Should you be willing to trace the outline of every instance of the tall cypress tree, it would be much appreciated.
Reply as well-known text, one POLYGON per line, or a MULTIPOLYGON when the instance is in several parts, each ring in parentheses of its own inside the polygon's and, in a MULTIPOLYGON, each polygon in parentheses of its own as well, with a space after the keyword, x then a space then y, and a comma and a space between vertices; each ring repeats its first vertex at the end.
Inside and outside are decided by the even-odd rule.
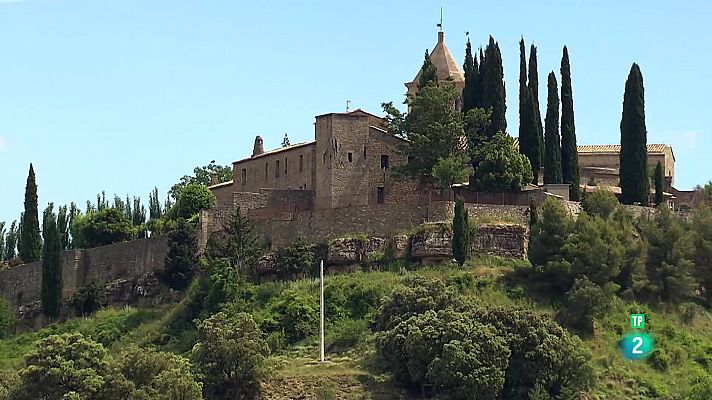
POLYGON ((537 48, 532 44, 530 48, 528 79, 528 86, 532 93, 533 103, 533 107, 535 115, 537 132, 536 133, 537 138, 536 139, 539 144, 540 153, 540 159, 544 159, 543 132, 543 128, 542 124, 539 97, 538 65, 537 60, 537 48))
POLYGON ((59 207, 57 215, 57 228, 59 233, 60 241, 60 246, 63 251, 69 249, 69 220, 68 209, 66 205, 59 207))
POLYGON ((418 87, 420 89, 424 88, 429 82, 433 82, 437 83, 438 81, 436 68, 432 61, 427 49, 424 56, 424 61, 423 65, 421 69, 421 74, 419 78, 418 87))
POLYGON ((663 201, 663 172, 661 163, 658 160, 656 167, 655 166, 654 181, 655 195, 654 199, 655 205, 660 205, 663 201))
POLYGON ((640 203, 644 205, 648 203, 647 150, 647 131, 645 121, 644 88, 642 75, 639 67, 635 62, 631 68, 626 82, 624 95, 622 117, 620 126, 621 132, 620 173, 621 199, 624 204, 640 203))
POLYGON ((50 318, 56 318, 59 314, 61 305, 62 287, 62 269, 61 246, 61 240, 57 225, 56 216, 53 211, 53 205, 50 203, 43 215, 43 229, 44 245, 42 251, 42 269, 41 300, 43 313, 50 318))
POLYGON ((532 183, 536 185, 538 181, 542 163, 541 151, 543 144, 538 133, 537 124, 537 116, 534 107, 534 99, 532 91, 526 87, 526 91, 524 107, 525 111, 522 123, 525 129, 523 133, 520 133, 520 153, 526 155, 530 162, 532 173, 532 183))
POLYGON ((520 57, 519 86, 519 138, 520 152, 523 154, 527 154, 528 147, 530 142, 527 136, 527 128, 524 122, 525 122, 527 110, 526 111, 527 99, 527 70, 525 46, 524 40, 522 37, 519 43, 520 57))
POLYGON ((18 237, 17 228, 17 221, 13 221, 10 226, 7 233, 5 241, 5 247, 4 256, 6 261, 13 259, 16 255, 16 246, 18 237))
POLYGON ((471 240, 470 233, 469 219, 468 212, 462 199, 463 198, 458 198, 455 205, 453 221, 453 235, 452 246, 453 256, 460 266, 463 265, 469 254, 471 240))
POLYGON ((34 169, 31 163, 30 167, 25 190, 24 211, 22 219, 22 223, 21 234, 18 247, 20 251, 19 255, 26 264, 40 259, 42 248, 38 216, 38 207, 37 188, 34 169))
POLYGON ((463 99, 463 105, 462 110, 463 114, 470 110, 479 106, 479 102, 481 95, 479 88, 479 68, 476 56, 472 55, 471 41, 470 43, 469 37, 466 46, 465 62, 464 62, 463 67, 465 79, 465 84, 462 95, 463 99))
POLYGON ((547 111, 545 121, 545 146, 544 169, 544 184, 558 184, 562 183, 561 158, 561 152, 559 132, 559 103, 557 82, 554 74, 552 71, 548 76, 548 84, 547 111))
POLYGON ((491 137, 499 131, 506 133, 506 95, 501 53, 497 42, 490 36, 489 40, 481 66, 481 71, 483 107, 492 109, 491 119, 491 123, 486 132, 487 136, 491 137))
POLYGON ((570 184, 570 199, 576 201, 580 201, 580 182, 578 166, 577 139, 576 139, 571 79, 568 49, 564 46, 560 69, 561 75, 561 154, 562 161, 561 164, 563 182, 570 184))

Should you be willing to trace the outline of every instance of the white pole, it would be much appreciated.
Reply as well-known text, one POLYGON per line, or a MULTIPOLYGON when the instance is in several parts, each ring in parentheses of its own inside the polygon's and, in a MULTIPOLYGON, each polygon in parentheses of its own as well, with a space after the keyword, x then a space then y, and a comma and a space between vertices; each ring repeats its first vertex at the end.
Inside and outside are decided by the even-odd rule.
POLYGON ((320 266, 320 361, 323 363, 325 359, 325 353, 324 349, 325 345, 324 340, 324 318, 325 320, 324 311, 324 262, 322 259, 320 266))

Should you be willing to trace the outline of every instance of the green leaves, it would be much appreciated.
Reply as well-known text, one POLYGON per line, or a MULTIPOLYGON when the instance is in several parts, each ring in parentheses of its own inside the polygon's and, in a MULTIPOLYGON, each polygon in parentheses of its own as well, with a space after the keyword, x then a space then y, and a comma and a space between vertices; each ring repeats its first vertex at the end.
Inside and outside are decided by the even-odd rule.
POLYGON ((645 121, 645 111, 643 78, 639 66, 634 63, 631 68, 625 87, 622 117, 620 126, 621 134, 620 169, 620 184, 622 192, 621 201, 625 204, 631 204, 638 203, 644 205, 648 205, 647 148, 647 131, 645 121))
POLYGON ((476 168, 474 178, 474 185, 477 190, 492 192, 509 191, 518 191, 532 180, 532 172, 528 159, 517 150, 511 137, 499 132, 482 147, 478 150, 479 154, 477 158, 481 160, 476 168))

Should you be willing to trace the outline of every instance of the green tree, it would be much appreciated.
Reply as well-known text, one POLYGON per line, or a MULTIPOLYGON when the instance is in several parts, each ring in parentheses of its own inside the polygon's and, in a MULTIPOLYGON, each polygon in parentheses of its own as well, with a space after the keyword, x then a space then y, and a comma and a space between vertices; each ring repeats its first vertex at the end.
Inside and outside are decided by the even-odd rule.
POLYGON ((658 161, 655 168, 654 177, 654 190, 655 188, 654 202, 656 206, 662 204, 663 200, 663 172, 662 167, 660 162, 658 161))
POLYGON ((441 158, 433 167, 432 174, 437 186, 445 190, 449 190, 453 184, 457 184, 467 182, 472 170, 465 158, 461 156, 452 156, 447 158, 441 158))
MULTIPOLYGON (((527 81, 527 72, 526 49, 524 40, 522 36, 519 43, 520 64, 519 75, 519 128, 520 148, 523 143, 523 139, 528 139, 527 134, 527 128, 525 122, 527 110, 527 98, 528 94, 527 81)), ((527 154, 524 151, 523 154, 527 154)))
POLYGON ((558 262, 564 259, 562 249, 568 236, 571 232, 573 227, 573 221, 561 204, 559 204, 556 200, 549 198, 542 204, 539 221, 532 229, 529 246, 529 259, 534 266, 544 266, 550 262, 558 262))
POLYGON ((548 90, 547 111, 545 121, 544 181, 545 184, 558 184, 563 183, 561 163, 561 148, 559 132, 559 101, 557 84, 555 75, 552 71, 548 76, 548 90))
POLYGON ((106 360, 106 351, 101 345, 85 337, 79 333, 70 333, 59 335, 53 335, 39 341, 33 350, 25 358, 25 367, 19 373, 20 380, 17 388, 8 397, 13 400, 62 399, 93 399, 106 383, 105 376, 108 371, 108 364, 106 360))
POLYGON ((543 127, 541 117, 539 98, 538 64, 537 59, 537 49, 533 43, 530 47, 528 78, 528 87, 531 93, 530 113, 532 113, 536 123, 536 141, 539 145, 540 156, 539 159, 544 160, 544 148, 543 127))
POLYGON ((539 215, 539 209, 537 205, 536 198, 533 196, 530 197, 529 212, 529 225, 531 230, 539 221, 540 220, 539 215))
POLYGON ((22 227, 18 244, 19 255, 26 264, 40 259, 42 248, 39 223, 38 217, 37 188, 34 169, 32 163, 30 166, 25 190, 24 211, 21 221, 22 227))
POLYGON ((573 275, 577 278, 584 277, 602 287, 614 280, 620 273, 625 253, 625 249, 620 241, 612 221, 595 216, 591 217, 585 213, 581 213, 576 221, 573 232, 566 239, 563 249, 566 259, 570 261, 573 275))
POLYGON ((270 311, 275 317, 275 321, 269 325, 273 325, 273 331, 279 331, 283 333, 285 338, 289 344, 294 344, 316 333, 319 319, 318 315, 319 309, 316 293, 309 293, 299 292, 295 290, 285 290, 277 301, 270 306, 270 311))
POLYGON ((4 261, 6 259, 5 254, 6 249, 5 246, 6 231, 5 230, 5 223, 4 221, 0 221, 0 261, 4 261))
POLYGON ((453 85, 446 85, 438 86, 433 82, 420 90, 419 94, 410 100, 410 113, 403 115, 390 103, 383 104, 383 108, 387 115, 389 133, 406 140, 400 152, 408 156, 411 161, 407 164, 394 170, 397 175, 412 177, 425 180, 431 180, 433 168, 440 159, 462 154, 461 139, 464 133, 462 115, 453 108, 457 95, 453 85))
POLYGON ((288 246, 282 249, 278 252, 276 266, 278 276, 282 279, 293 279, 302 278, 308 275, 315 265, 315 261, 314 246, 306 242, 298 236, 295 241, 288 246))
POLYGON ((660 207, 652 219, 641 223, 641 234, 647 243, 645 267, 648 283, 645 289, 646 294, 652 299, 675 303, 679 302, 691 294, 694 286, 694 280, 692 276, 694 265, 692 260, 694 256, 693 237, 673 214, 665 207, 660 207))
POLYGON ((69 207, 67 219, 68 220, 67 233, 68 241, 67 245, 67 249, 75 249, 75 239, 73 236, 75 231, 74 226, 75 220, 81 215, 81 211, 80 211, 75 203, 71 202, 69 207))
POLYGON ((171 212, 175 218, 182 218, 189 219, 198 213, 199 211, 208 209, 214 206, 216 202, 215 195, 204 185, 196 183, 190 183, 182 188, 179 192, 175 206, 171 210, 171 212))
POLYGON ((16 255, 16 245, 18 237, 17 225, 17 221, 13 221, 11 224, 9 229, 5 238, 5 249, 4 256, 6 261, 13 259, 16 255))
POLYGON ((513 191, 518 191, 528 183, 532 181, 532 170, 528 160, 525 156, 519 153, 515 146, 512 138, 500 132, 496 135, 483 147, 479 149, 481 162, 477 166, 472 182, 477 190, 490 192, 513 191))
POLYGON ((69 249, 70 242, 69 223, 69 218, 67 205, 58 207, 57 220, 57 228, 59 233, 60 243, 60 247, 63 251, 69 249))
POLYGON ((492 110, 491 123, 486 133, 488 137, 492 137, 498 132, 507 133, 506 112, 506 95, 501 53, 497 42, 490 35, 488 44, 485 49, 485 55, 481 67, 481 73, 483 100, 483 108, 492 110))
MULTIPOLYGON (((208 186, 210 185, 211 181, 210 175, 213 173, 217 174, 218 183, 226 182, 233 179, 233 170, 231 165, 217 165, 213 159, 208 165, 195 167, 193 171, 193 175, 184 175, 179 182, 172 186, 168 194, 169 194, 164 211, 170 209, 169 200, 171 198, 177 201, 179 194, 183 188, 192 183, 208 186)), ((156 193, 156 200, 157 198, 157 191, 156 193)))
POLYGON ((561 164, 563 183, 570 183, 570 199, 574 201, 580 201, 580 182, 578 164, 578 156, 574 117, 573 99, 568 49, 564 46, 560 69, 561 77, 561 164))
POLYGON ((132 239, 135 235, 135 230, 132 224, 119 210, 112 208, 103 208, 102 210, 77 218, 74 223, 74 227, 75 231, 72 233, 78 248, 88 248, 101 246, 128 241, 132 239))
POLYGON ((238 206, 232 213, 228 219, 222 223, 222 233, 211 236, 208 241, 206 250, 206 254, 212 258, 224 258, 229 260, 231 265, 238 273, 244 277, 255 277, 255 269, 257 261, 260 255, 260 249, 257 243, 257 236, 254 230, 254 225, 242 213, 238 206))
POLYGON ((193 349, 191 357, 196 368, 203 377, 204 393, 208 399, 252 399, 259 393, 259 382, 266 374, 265 359, 270 351, 251 315, 244 313, 240 313, 232 317, 224 312, 219 312, 198 325, 198 342, 193 349))
POLYGON ((539 174, 542 164, 542 149, 543 145, 541 141, 541 136, 538 130, 537 122, 539 118, 536 113, 532 91, 527 87, 523 105, 524 111, 520 128, 519 147, 519 151, 527 157, 531 165, 532 177, 531 183, 538 184, 539 174))
POLYGON ((602 287, 591 282, 585 278, 575 280, 572 290, 567 293, 565 306, 557 313, 556 320, 576 332, 581 334, 588 335, 594 334, 594 320, 603 317, 610 308, 612 303, 613 294, 602 287))
POLYGON ((161 217, 163 214, 160 201, 158 195, 158 190, 155 186, 149 197, 149 220, 157 219, 161 217))
POLYGON ((615 211, 619 204, 618 200, 613 193, 608 190, 598 188, 594 192, 586 194, 581 203, 583 210, 588 214, 592 216, 597 216, 606 219, 615 211))
POLYGON ((157 275, 159 279, 173 289, 178 290, 185 290, 197 272, 198 268, 198 254, 199 250, 197 237, 194 226, 180 218, 177 222, 176 227, 168 234, 168 251, 165 258, 163 269, 158 271, 157 275))
POLYGON ((692 228, 695 252, 694 260, 695 266, 695 270, 694 275, 697 282, 704 290, 707 303, 712 305, 712 208, 708 207, 702 207, 696 211, 692 223, 692 228))
POLYGON ((436 66, 433 64, 430 56, 428 50, 426 50, 424 58, 423 66, 421 68, 418 86, 419 91, 423 90, 431 82, 437 85, 438 82, 436 66))
POLYGON ((464 116, 465 135, 467 139, 468 153, 472 167, 476 168, 482 160, 482 154, 481 149, 488 141, 488 137, 486 136, 486 132, 491 122, 490 118, 491 114, 491 110, 486 110, 482 108, 473 108, 466 112, 464 116))
POLYGON ((62 303, 62 270, 61 241, 60 234, 57 228, 57 217, 53 211, 53 206, 51 203, 44 212, 43 225, 44 245, 42 251, 42 267, 41 300, 43 313, 50 318, 55 318, 59 316, 62 303))
POLYGON ((622 192, 621 200, 625 204, 639 203, 644 205, 648 205, 647 148, 647 131, 645 121, 645 111, 643 78, 639 66, 634 63, 631 68, 625 87, 622 117, 620 126, 621 132, 620 173, 620 184, 622 192))
POLYGON ((462 95, 463 99, 463 105, 462 110, 463 114, 467 114, 468 111, 481 106, 481 92, 479 74, 479 67, 476 55, 472 56, 472 49, 469 37, 466 45, 465 60, 463 65, 463 69, 465 78, 465 84, 462 95))
POLYGON ((463 198, 458 198, 455 204, 455 207, 453 221, 453 231, 452 248, 454 257, 460 266, 463 265, 469 254, 471 243, 471 230, 469 224, 469 219, 468 212, 462 199, 463 198))

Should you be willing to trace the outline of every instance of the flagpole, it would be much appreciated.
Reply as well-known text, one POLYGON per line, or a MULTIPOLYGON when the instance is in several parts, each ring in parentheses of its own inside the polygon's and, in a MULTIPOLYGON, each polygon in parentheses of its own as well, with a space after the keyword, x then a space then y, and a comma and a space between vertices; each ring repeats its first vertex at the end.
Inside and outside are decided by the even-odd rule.
POLYGON ((325 357, 325 353, 324 349, 325 345, 324 340, 324 318, 325 320, 324 311, 324 262, 325 261, 321 260, 320 269, 320 362, 324 363, 325 357))

